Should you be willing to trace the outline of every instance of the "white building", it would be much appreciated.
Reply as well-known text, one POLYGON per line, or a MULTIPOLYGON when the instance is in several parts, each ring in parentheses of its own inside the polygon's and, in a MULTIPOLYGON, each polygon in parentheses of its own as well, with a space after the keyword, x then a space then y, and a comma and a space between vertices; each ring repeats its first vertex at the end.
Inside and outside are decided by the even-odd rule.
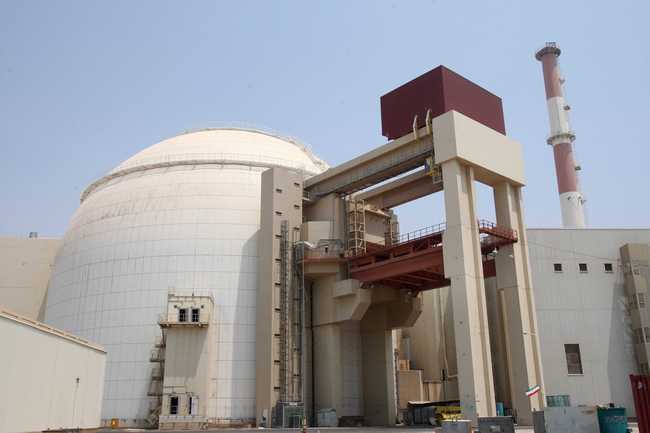
POLYGON ((0 308, 0 340, 3 348, 0 360, 0 433, 32 432, 50 429, 97 428, 100 424, 106 354, 103 348, 64 332, 0 308))
POLYGON ((45 238, 38 238, 36 233, 31 233, 29 238, 0 237, 0 307, 4 308, 34 320, 43 320, 47 289, 51 272, 53 267, 56 255, 62 243, 61 239, 45 238))
MULTIPOLYGON (((634 416, 635 411, 628 375, 641 373, 641 363, 646 362, 645 346, 650 339, 650 331, 641 329, 647 326, 650 313, 642 295, 634 294, 625 284, 631 270, 621 254, 621 247, 630 244, 642 244, 647 252, 650 242, 650 229, 527 229, 544 381, 545 395, 569 395, 573 405, 591 405, 613 403, 626 407, 628 416, 634 416)), ((423 311, 415 326, 401 333, 408 341, 401 346, 410 353, 411 368, 422 370, 424 389, 432 399, 457 399, 456 365, 453 329, 449 324, 452 320, 448 287, 425 293, 423 311)), ((501 317, 494 281, 491 277, 486 283, 496 398, 508 400, 507 379, 503 366, 501 317)), ((645 279, 637 284, 636 290, 642 292, 647 283, 645 279)), ((639 278, 647 278, 648 269, 639 278)))
POLYGON ((173 289, 178 295, 189 294, 211 296, 215 301, 210 329, 214 329, 212 375, 209 379, 215 387, 207 403, 217 422, 247 422, 255 419, 255 344, 256 298, 258 283, 258 253, 257 234, 260 222, 260 175, 270 167, 279 166, 297 170, 307 176, 322 172, 327 166, 303 146, 291 140, 253 130, 213 129, 183 134, 160 142, 131 157, 85 190, 79 208, 72 218, 57 259, 49 289, 45 318, 46 322, 102 344, 108 352, 106 379, 102 417, 106 423, 115 417, 122 426, 143 426, 158 400, 148 394, 154 368, 149 358, 159 335, 158 316, 166 310, 168 290, 173 289))
POLYGON ((650 229, 528 229, 528 238, 531 261, 546 394, 569 394, 573 404, 600 404, 612 402, 627 408, 629 414, 634 414, 634 406, 628 374, 639 374, 639 366, 636 360, 631 311, 631 300, 625 290, 625 268, 619 249, 626 244, 650 244, 650 229))

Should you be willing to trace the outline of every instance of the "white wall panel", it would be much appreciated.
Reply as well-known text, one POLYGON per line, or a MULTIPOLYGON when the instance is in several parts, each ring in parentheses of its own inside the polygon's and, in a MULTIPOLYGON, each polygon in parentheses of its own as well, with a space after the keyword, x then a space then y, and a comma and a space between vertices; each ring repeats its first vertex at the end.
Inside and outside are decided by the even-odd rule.
POLYGON ((630 326, 630 318, 626 306, 619 249, 624 243, 650 243, 650 230, 618 229, 529 229, 527 233, 529 244, 546 394, 570 394, 572 404, 600 404, 612 402, 626 407, 630 416, 634 415, 634 409, 628 375, 637 371, 630 326), (583 369, 583 375, 568 375, 563 344, 579 344, 583 369), (614 273, 608 273, 604 271, 604 263, 613 263, 614 273), (553 272, 553 263, 562 263, 562 273, 553 272), (580 273, 578 265, 585 262, 588 267, 588 273, 580 273))

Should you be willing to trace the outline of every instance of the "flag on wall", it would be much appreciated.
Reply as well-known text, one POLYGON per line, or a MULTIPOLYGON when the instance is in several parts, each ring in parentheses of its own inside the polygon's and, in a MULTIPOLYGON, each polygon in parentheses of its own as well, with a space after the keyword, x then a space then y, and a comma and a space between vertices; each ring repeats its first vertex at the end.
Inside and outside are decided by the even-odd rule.
POLYGON ((526 391, 526 396, 529 397, 531 397, 535 395, 540 392, 541 388, 539 385, 535 385, 531 387, 526 391))

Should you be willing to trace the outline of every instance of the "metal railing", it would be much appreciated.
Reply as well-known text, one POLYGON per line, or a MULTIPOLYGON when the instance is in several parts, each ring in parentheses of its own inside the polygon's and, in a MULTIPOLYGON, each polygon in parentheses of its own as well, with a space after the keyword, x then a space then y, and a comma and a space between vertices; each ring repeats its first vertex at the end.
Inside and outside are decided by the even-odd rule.
POLYGON ((185 321, 179 321, 177 316, 173 316, 170 318, 167 314, 163 313, 158 316, 158 321, 159 325, 171 325, 192 326, 190 325, 204 326, 209 324, 209 319, 205 318, 206 313, 201 314, 198 321, 192 321, 191 315, 191 311, 189 311, 185 321))
POLYGON ((496 225, 496 224, 488 220, 480 219, 478 222, 479 232, 481 229, 489 231, 492 235, 506 239, 517 240, 517 231, 513 229, 508 228, 496 225))
MULTIPOLYGON (((486 235, 481 238, 481 243, 487 245, 498 241, 509 240, 516 241, 518 238, 516 230, 499 226, 492 222, 484 219, 477 220, 478 232, 486 235)), ((440 235, 444 233, 446 229, 446 221, 438 224, 422 228, 417 230, 402 234, 396 237, 394 242, 384 246, 388 248, 414 241, 435 235, 440 235)))
POLYGON ((419 229, 414 231, 399 235, 396 239, 396 242, 393 242, 390 246, 398 245, 404 243, 416 240, 422 238, 430 236, 436 234, 440 234, 444 232, 446 228, 446 224, 447 223, 443 222, 438 224, 419 229))

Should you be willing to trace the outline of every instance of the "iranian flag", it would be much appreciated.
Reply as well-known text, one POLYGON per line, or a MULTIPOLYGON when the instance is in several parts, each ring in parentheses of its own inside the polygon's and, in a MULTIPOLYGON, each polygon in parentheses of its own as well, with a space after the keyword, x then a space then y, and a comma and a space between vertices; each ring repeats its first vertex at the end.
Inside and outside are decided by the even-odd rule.
POLYGON ((531 397, 535 395, 540 392, 541 389, 539 385, 535 385, 531 387, 526 391, 526 396, 529 397, 531 397))

